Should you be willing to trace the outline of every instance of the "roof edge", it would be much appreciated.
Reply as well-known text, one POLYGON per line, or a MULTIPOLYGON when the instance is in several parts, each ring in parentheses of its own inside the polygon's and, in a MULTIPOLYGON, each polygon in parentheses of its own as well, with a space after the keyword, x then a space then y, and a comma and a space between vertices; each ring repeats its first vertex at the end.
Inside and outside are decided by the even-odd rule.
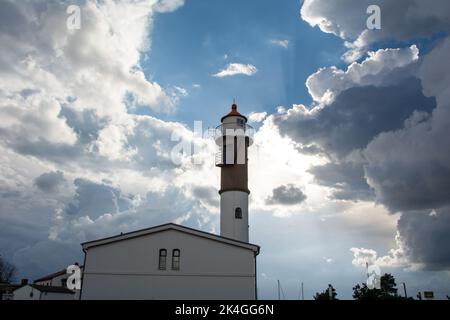
POLYGON ((137 230, 113 236, 90 241, 82 243, 81 244, 83 251, 93 247, 101 246, 115 242, 138 237, 144 236, 150 234, 167 230, 171 229, 176 230, 201 237, 205 238, 209 238, 211 240, 226 243, 240 247, 249 249, 253 251, 257 254, 259 254, 260 248, 258 245, 237 240, 225 237, 215 234, 172 223, 165 224, 159 225, 153 227, 137 230))

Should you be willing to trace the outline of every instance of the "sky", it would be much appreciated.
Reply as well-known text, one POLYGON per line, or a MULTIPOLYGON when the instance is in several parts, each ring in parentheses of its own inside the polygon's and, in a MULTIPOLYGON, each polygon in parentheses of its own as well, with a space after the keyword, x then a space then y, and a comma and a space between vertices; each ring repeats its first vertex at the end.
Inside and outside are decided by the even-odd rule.
POLYGON ((178 0, 20 1, 0 0, 0 255, 18 267, 18 278, 36 278, 83 259, 81 242, 171 222, 215 233, 219 233, 219 169, 214 166, 215 145, 206 130, 219 125, 221 116, 228 113, 234 98, 255 129, 255 143, 249 150, 250 241, 262 247, 258 260, 258 294, 261 299, 277 299, 277 279, 281 284, 284 299, 298 299, 302 281, 306 300, 332 283, 341 299, 352 299, 352 286, 365 281, 365 262, 379 265, 382 271, 394 274, 399 290, 404 282, 411 297, 419 291, 432 290, 440 300, 450 293, 450 67, 446 62, 450 53, 450 3, 445 0, 389 0, 221 1, 178 0), (381 29, 367 29, 368 7, 373 4, 380 6, 381 29), (80 26, 74 28, 73 11, 66 11, 71 4, 79 8, 80 26))

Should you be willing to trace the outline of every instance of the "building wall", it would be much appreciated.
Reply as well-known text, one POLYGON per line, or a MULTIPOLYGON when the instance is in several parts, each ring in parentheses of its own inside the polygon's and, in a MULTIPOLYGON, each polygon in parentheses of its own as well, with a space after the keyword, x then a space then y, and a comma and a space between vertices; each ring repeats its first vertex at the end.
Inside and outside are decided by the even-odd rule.
POLYGON ((87 249, 81 299, 255 299, 255 253, 251 250, 188 234, 175 230, 168 230, 161 232, 87 249), (171 270, 172 249, 180 249, 180 271, 171 270), (159 250, 162 248, 167 249, 167 270, 158 270, 159 250))
POLYGON ((42 292, 28 285, 14 291, 14 300, 75 300, 75 294, 60 293, 46 292, 42 292))
POLYGON ((27 285, 15 290, 13 296, 14 294, 14 300, 40 300, 40 291, 37 290, 27 285), (32 293, 32 295, 29 294, 32 293))
POLYGON ((43 292, 41 296, 41 300, 72 300, 76 299, 76 298, 75 294, 56 293, 52 292, 43 292))

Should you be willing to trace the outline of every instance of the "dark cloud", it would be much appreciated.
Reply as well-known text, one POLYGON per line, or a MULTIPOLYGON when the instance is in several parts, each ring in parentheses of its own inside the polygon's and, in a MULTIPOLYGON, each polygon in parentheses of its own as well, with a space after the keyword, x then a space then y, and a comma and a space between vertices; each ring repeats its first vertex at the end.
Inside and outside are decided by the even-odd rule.
POLYGON ((216 208, 219 204, 219 196, 216 188, 211 187, 207 187, 199 186, 193 188, 193 196, 197 199, 205 201, 208 204, 212 206, 216 206, 216 208))
POLYGON ((346 200, 374 200, 374 192, 367 183, 367 182, 364 176, 364 169, 362 163, 349 162, 342 161, 344 162, 333 162, 320 166, 314 166, 309 170, 314 176, 315 182, 321 185, 334 188, 333 196, 335 199, 346 200))
POLYGON ((341 93, 334 102, 312 115, 305 115, 303 110, 298 110, 276 117, 275 121, 281 133, 290 136, 301 145, 306 145, 310 151, 311 146, 315 146, 320 154, 328 154, 332 162, 328 165, 313 167, 311 171, 319 184, 337 189, 332 196, 337 199, 360 200, 369 200, 374 198, 373 189, 368 185, 363 167, 364 161, 351 162, 344 159, 355 150, 363 149, 376 137, 383 132, 404 128, 405 122, 417 109, 426 114, 434 109, 436 105, 435 99, 423 95, 419 78, 409 78, 402 80, 399 84, 386 87, 379 87, 371 86, 350 88, 341 93))
POLYGON ((420 80, 416 78, 409 78, 396 85, 385 87, 368 86, 351 88, 342 92, 334 102, 313 114, 305 115, 304 110, 292 110, 287 114, 275 117, 274 121, 282 134, 287 135, 296 141, 304 145, 316 145, 326 152, 341 157, 356 149, 365 148, 370 141, 381 132, 399 129, 403 127, 404 121, 416 110, 429 112, 436 106, 435 99, 423 96, 420 80))
POLYGON ((365 169, 369 184, 375 189, 378 200, 392 211, 404 211, 426 209, 431 209, 450 204, 450 150, 446 137, 450 136, 450 111, 438 109, 434 114, 433 118, 400 131, 384 133, 371 142, 364 153, 367 159, 365 169), (447 125, 436 125, 441 122, 446 122, 447 125))
POLYGON ((272 195, 266 199, 266 203, 269 204, 294 205, 299 204, 303 202, 307 197, 301 189, 291 184, 280 186, 272 190, 272 195))
POLYGON ((121 190, 113 186, 102 183, 98 183, 83 179, 77 179, 73 182, 76 188, 76 193, 72 201, 65 206, 64 212, 70 215, 78 215, 89 216, 92 220, 104 214, 108 213, 112 214, 129 209, 132 205, 132 197, 122 194, 121 190))
POLYGON ((440 209, 424 211, 409 212, 402 215, 398 222, 398 229, 401 239, 405 246, 405 253, 412 262, 423 264, 426 269, 435 270, 450 270, 450 207, 447 206, 440 209))
POLYGON ((34 182, 37 187, 41 190, 45 192, 52 192, 56 191, 61 184, 65 181, 63 173, 61 171, 57 171, 55 172, 51 172, 45 173, 36 178, 34 182))
POLYGON ((365 169, 368 182, 375 189, 378 201, 382 203, 392 211, 399 211, 430 210, 449 205, 450 201, 450 150, 448 140, 450 133, 450 65, 441 63, 450 53, 450 38, 447 38, 430 53, 424 57, 420 73, 424 90, 428 95, 436 97, 437 107, 430 116, 419 113, 413 114, 401 130, 394 131, 381 134, 370 143, 364 152, 367 162, 365 169))
POLYGON ((19 271, 22 277, 26 277, 30 279, 34 279, 63 269, 77 262, 82 265, 83 259, 83 253, 79 243, 45 239, 16 251, 13 258, 13 263, 20 267, 19 271))
POLYGON ((66 106, 62 106, 59 116, 65 118, 68 126, 72 128, 78 137, 78 141, 82 144, 87 144, 98 139, 99 131, 106 126, 108 121, 107 119, 98 117, 95 111, 91 109, 81 111, 77 111, 66 106))

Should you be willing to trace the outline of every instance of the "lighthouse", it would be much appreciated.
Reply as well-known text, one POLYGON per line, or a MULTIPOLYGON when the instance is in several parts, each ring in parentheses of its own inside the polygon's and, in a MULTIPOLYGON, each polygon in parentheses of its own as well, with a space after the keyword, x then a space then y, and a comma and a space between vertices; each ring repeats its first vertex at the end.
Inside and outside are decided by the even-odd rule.
POLYGON ((220 196, 220 232, 221 236, 245 242, 249 242, 249 220, 248 203, 250 191, 248 187, 248 148, 253 142, 253 128, 247 124, 247 118, 238 112, 236 103, 233 103, 231 110, 228 114, 222 117, 221 124, 215 129, 215 141, 219 149, 216 155, 216 166, 221 168, 221 183, 219 192, 220 196))

